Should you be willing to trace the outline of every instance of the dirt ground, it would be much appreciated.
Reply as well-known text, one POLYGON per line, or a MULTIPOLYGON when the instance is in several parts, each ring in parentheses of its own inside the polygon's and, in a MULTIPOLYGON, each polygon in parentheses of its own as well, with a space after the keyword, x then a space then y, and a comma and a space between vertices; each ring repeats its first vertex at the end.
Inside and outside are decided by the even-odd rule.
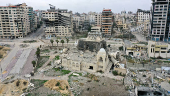
POLYGON ((50 69, 52 70, 49 70, 43 73, 47 76, 61 76, 63 74, 59 71, 56 72, 54 69, 50 69))
POLYGON ((72 86, 72 93, 74 93, 74 95, 83 96, 128 96, 129 94, 125 89, 125 87, 123 85, 123 81, 119 81, 115 80, 105 77, 97 77, 97 81, 92 80, 92 78, 89 78, 81 76, 72 76, 72 78, 71 76, 69 80, 70 86, 71 88, 72 86))
POLYGON ((9 47, 0 46, 0 62, 2 59, 3 58, 8 54, 6 53, 11 50, 10 49, 9 47))
POLYGON ((24 90, 28 88, 28 81, 24 80, 15 80, 14 82, 6 84, 0 84, 0 96, 20 96, 24 91, 24 90))
POLYGON ((54 90, 50 90, 50 89, 43 86, 44 87, 41 87, 32 91, 32 92, 26 95, 27 96, 62 96, 60 93, 54 90))

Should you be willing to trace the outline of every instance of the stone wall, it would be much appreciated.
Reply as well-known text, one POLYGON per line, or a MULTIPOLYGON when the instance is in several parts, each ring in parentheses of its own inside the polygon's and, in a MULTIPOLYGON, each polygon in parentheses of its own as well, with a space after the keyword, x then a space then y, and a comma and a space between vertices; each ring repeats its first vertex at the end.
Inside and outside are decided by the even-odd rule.
POLYGON ((102 41, 98 42, 94 41, 89 41, 79 40, 77 48, 80 50, 88 50, 92 52, 97 52, 102 48, 106 49, 106 45, 107 47, 106 42, 107 41, 102 41))

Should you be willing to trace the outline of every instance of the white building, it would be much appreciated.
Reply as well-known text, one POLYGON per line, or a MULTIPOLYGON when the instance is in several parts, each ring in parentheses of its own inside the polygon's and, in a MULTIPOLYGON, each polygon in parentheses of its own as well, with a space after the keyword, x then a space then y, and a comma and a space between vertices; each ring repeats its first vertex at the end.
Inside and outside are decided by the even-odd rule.
POLYGON ((102 24, 102 14, 98 13, 100 14, 95 14, 95 26, 101 26, 102 24))
POLYGON ((138 9, 137 12, 137 22, 145 22, 146 20, 150 20, 150 11, 149 11, 138 9))

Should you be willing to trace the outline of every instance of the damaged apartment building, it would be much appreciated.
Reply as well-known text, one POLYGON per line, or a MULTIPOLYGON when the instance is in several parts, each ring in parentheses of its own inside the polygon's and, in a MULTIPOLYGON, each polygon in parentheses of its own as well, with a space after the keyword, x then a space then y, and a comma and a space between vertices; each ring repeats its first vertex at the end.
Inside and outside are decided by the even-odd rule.
POLYGON ((55 6, 49 5, 51 6, 49 10, 46 11, 48 12, 43 12, 42 15, 43 13, 43 18, 45 26, 44 25, 45 36, 47 39, 53 37, 57 37, 57 36, 61 37, 65 37, 65 36, 69 37, 71 36, 73 31, 72 16, 72 12, 67 12, 67 9, 55 9, 55 6))
POLYGON ((69 52, 63 53, 62 60, 62 66, 71 70, 75 70, 79 71, 84 70, 82 71, 93 72, 101 71, 105 72, 109 63, 109 60, 108 55, 106 49, 106 42, 102 40, 101 33, 96 32, 94 33, 89 33, 87 38, 80 39, 78 43, 77 48, 76 46, 68 51, 69 52))
POLYGON ((0 6, 0 38, 12 38, 10 39, 19 38, 23 38, 25 37, 32 32, 33 32, 36 27, 34 27, 34 19, 33 8, 26 5, 26 3, 22 3, 22 4, 13 5, 9 4, 8 6, 0 6))

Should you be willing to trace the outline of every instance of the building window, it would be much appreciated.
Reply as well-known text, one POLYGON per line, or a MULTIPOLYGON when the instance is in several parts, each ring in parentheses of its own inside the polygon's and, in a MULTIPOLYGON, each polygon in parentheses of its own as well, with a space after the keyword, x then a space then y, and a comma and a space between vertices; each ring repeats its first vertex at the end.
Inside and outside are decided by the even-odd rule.
POLYGON ((159 53, 159 51, 155 51, 155 53, 159 53))
POLYGON ((161 53, 166 53, 166 51, 161 51, 161 53))
POLYGON ((162 50, 166 50, 166 48, 161 48, 162 50))

